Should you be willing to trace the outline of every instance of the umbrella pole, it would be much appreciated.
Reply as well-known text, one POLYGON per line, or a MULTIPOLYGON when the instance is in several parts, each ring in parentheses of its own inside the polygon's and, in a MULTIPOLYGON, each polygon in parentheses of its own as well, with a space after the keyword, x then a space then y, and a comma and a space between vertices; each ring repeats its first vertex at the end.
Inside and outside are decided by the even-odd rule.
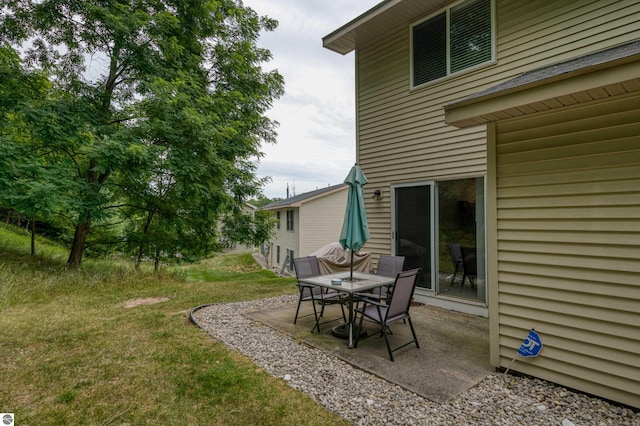
POLYGON ((353 281, 353 261, 354 255, 353 250, 349 250, 351 251, 351 258, 350 275, 350 281, 353 281))

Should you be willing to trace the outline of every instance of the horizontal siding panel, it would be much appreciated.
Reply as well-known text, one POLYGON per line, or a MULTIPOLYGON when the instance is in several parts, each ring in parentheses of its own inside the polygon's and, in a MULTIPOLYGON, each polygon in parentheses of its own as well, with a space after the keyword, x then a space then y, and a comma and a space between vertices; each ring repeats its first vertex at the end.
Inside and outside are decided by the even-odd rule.
POLYGON ((515 60, 526 59, 526 52, 537 51, 543 51, 545 47, 556 47, 568 44, 575 44, 584 45, 584 41, 589 39, 598 40, 612 36, 611 31, 612 27, 616 28, 617 32, 623 33, 633 30, 640 8, 638 4, 632 1, 620 2, 594 2, 575 10, 575 5, 586 4, 582 2, 575 2, 573 6, 566 3, 564 7, 548 2, 554 10, 540 11, 535 7, 535 16, 527 22, 526 26, 522 26, 519 33, 519 44, 516 35, 501 28, 501 51, 515 60), (630 27, 628 31, 624 29, 630 27))
POLYGON ((573 219, 577 220, 582 219, 622 219, 637 218, 640 216, 640 212, 636 206, 593 206, 590 208, 579 209, 569 208, 534 208, 512 209, 504 209, 499 211, 498 219, 525 219, 529 218, 544 219, 573 219))
MULTIPOLYGON (((543 208, 584 208, 591 209, 594 207, 618 207, 631 206, 640 207, 640 186, 635 188, 631 187, 628 191, 620 193, 592 193, 572 195, 563 194, 542 196, 523 196, 518 198, 514 197, 500 200, 498 207, 502 209, 543 208)), ((635 216, 640 218, 640 212, 635 216)))
POLYGON ((613 237, 624 232, 636 233, 640 232, 640 224, 637 220, 623 219, 612 220, 605 218, 574 218, 569 221, 562 219, 555 220, 549 219, 540 219, 530 218, 526 220, 508 219, 502 218, 498 225, 498 229, 499 233, 505 230, 525 230, 544 229, 554 231, 597 232, 609 231, 613 237))
POLYGON ((499 263, 500 273, 504 272, 509 273, 527 275, 538 277, 542 279, 555 277, 568 280, 587 281, 602 283, 612 282, 629 286, 631 295, 637 294, 638 279, 636 274, 623 271, 597 269, 579 268, 571 268, 558 262, 555 264, 540 264, 509 262, 502 260, 502 252, 499 255, 499 263))
POLYGON ((313 252, 330 243, 338 241, 342 227, 347 200, 347 190, 343 190, 303 204, 298 210, 299 222, 294 224, 294 229, 298 228, 299 240, 299 252, 295 253, 296 256, 306 256, 313 252))
MULTIPOLYGON (((636 332, 640 334, 640 317, 635 310, 631 311, 619 309, 612 309, 605 306, 599 306, 590 299, 593 302, 589 304, 567 303, 566 301, 552 299, 551 296, 559 292, 551 290, 544 293, 544 298, 540 297, 530 297, 525 294, 510 294, 501 291, 500 298, 501 305, 525 306, 529 309, 533 309, 538 311, 540 315, 544 315, 548 312, 560 312, 566 316, 574 317, 579 320, 598 321, 610 326, 622 324, 631 327, 635 327, 636 332)), ((592 296, 583 295, 583 298, 592 296)))
MULTIPOLYGON (((572 158, 570 166, 565 158, 550 159, 545 161, 534 161, 536 162, 502 165, 498 165, 499 174, 509 175, 514 174, 540 174, 548 172, 556 172, 559 170, 593 170, 600 166, 609 167, 614 167, 619 164, 622 167, 638 163, 638 155, 640 155, 640 148, 632 151, 598 155, 596 154, 580 156, 576 152, 576 157, 572 158)), ((621 145, 624 144, 633 144, 634 140, 637 142, 637 138, 628 138, 623 141, 613 141, 621 145)))
MULTIPOLYGON (((562 183, 548 183, 545 185, 529 185, 524 187, 506 188, 501 188, 501 200, 505 201, 518 199, 524 197, 530 197, 537 198, 548 197, 551 192, 554 198, 566 196, 571 197, 575 194, 590 194, 594 195, 615 194, 624 194, 629 195, 640 188, 640 179, 614 179, 609 180, 585 181, 562 183)), ((624 203, 628 202, 625 199, 624 203)))
POLYGON ((608 230, 605 232, 572 232, 569 230, 554 231, 545 229, 531 229, 527 230, 521 230, 501 231, 499 250, 511 250, 514 244, 520 247, 523 240, 532 243, 553 241, 559 244, 589 244, 605 246, 616 251, 620 255, 630 256, 628 246, 638 246, 640 243, 640 232, 634 233, 626 231, 614 234, 608 230))
MULTIPOLYGON (((617 338, 626 339, 638 336, 640 331, 637 326, 630 325, 617 322, 610 322, 597 320, 588 316, 586 317, 568 315, 561 311, 545 311, 543 317, 538 309, 531 309, 526 304, 518 305, 511 305, 504 303, 500 303, 499 313, 502 319, 502 315, 511 316, 517 316, 524 319, 527 319, 533 324, 539 321, 561 324, 567 328, 572 328, 588 330, 597 333, 608 334, 617 338)), ((612 357, 618 349, 612 348, 612 357)), ((540 327, 532 326, 533 328, 540 329, 540 327)))
POLYGON ((548 185, 554 185, 573 184, 578 183, 584 185, 595 185, 610 181, 619 181, 622 187, 626 186, 626 181, 637 182, 637 171, 640 164, 640 159, 630 161, 629 165, 622 165, 606 168, 599 166, 597 175, 593 173, 593 169, 585 170, 563 170, 551 171, 545 174, 501 176, 498 180, 498 185, 507 196, 511 193, 508 191, 512 188, 517 191, 521 188, 526 191, 529 188, 542 188, 548 185))
MULTIPOLYGON (((585 368, 590 370, 590 379, 607 386, 614 387, 630 392, 634 390, 637 386, 632 380, 636 372, 635 366, 619 362, 617 359, 613 360, 593 355, 590 351, 583 353, 573 350, 573 347, 566 348, 554 346, 554 340, 552 336, 547 339, 542 341, 544 345, 543 350, 537 360, 536 364, 544 368, 550 368, 554 365, 562 364, 566 365, 570 365, 576 368, 585 368)), ((504 337, 500 340, 503 348, 501 355, 508 357, 510 352, 513 351, 512 345, 519 345, 523 339, 504 337)), ((569 342, 573 345, 575 342, 569 342)))
POLYGON ((500 291, 510 292, 513 293, 516 289, 520 291, 545 293, 549 289, 561 289, 572 295, 579 293, 584 293, 598 297, 604 297, 609 298, 614 294, 617 299, 633 300, 637 300, 640 295, 637 286, 621 283, 610 279, 606 281, 580 280, 575 278, 533 275, 525 273, 520 273, 517 271, 501 271, 500 276, 500 291))
MULTIPOLYGON (((498 153, 501 157, 501 165, 538 161, 543 161, 548 158, 554 158, 560 156, 570 157, 577 154, 578 147, 581 155, 592 155, 607 152, 606 146, 602 146, 603 140, 607 141, 607 144, 616 143, 621 146, 612 148, 616 150, 635 151, 639 149, 637 145, 637 136, 640 130, 640 123, 625 123, 624 125, 616 126, 611 125, 594 129, 584 128, 557 134, 550 134, 545 132, 543 137, 524 139, 518 139, 523 143, 510 143, 503 141, 498 148, 498 153), (614 140, 610 140, 609 136, 614 132, 618 137, 614 140)), ((640 109, 632 115, 636 117, 640 116, 640 109)), ((534 133, 541 134, 541 128, 534 133)))
POLYGON ((486 150, 484 144, 479 144, 475 141, 471 140, 456 144, 452 147, 444 145, 427 143, 402 147, 387 155, 381 158, 378 151, 361 151, 361 155, 360 162, 365 162, 370 167, 378 162, 384 164, 394 160, 404 160, 408 158, 419 157, 423 157, 431 164, 437 163, 442 164, 454 162, 462 162, 469 158, 476 159, 479 157, 484 158, 486 150))
MULTIPOLYGON (((638 257, 637 252, 640 251, 640 240, 635 241, 634 244, 624 245, 614 240, 610 237, 610 241, 603 244, 595 244, 591 241, 575 244, 560 242, 553 238, 546 241, 534 241, 526 240, 527 242, 525 254, 535 253, 546 254, 558 257, 562 259, 566 256, 595 257, 614 259, 638 261, 638 257)), ((501 241, 499 251, 507 253, 509 252, 514 253, 523 252, 522 240, 512 240, 508 241, 501 241)))
MULTIPOLYGON (((590 354, 595 357, 606 359, 610 354, 610 349, 613 345, 619 349, 615 362, 632 366, 637 366, 637 354, 640 350, 640 344, 637 340, 616 338, 604 333, 596 333, 592 331, 565 327, 559 324, 544 322, 537 322, 535 328, 541 335, 544 346, 560 347, 566 350, 590 354)), ((501 343, 506 348, 518 349, 531 326, 531 322, 523 318, 505 315, 502 319, 502 328, 501 343)))
POLYGON ((401 147, 414 145, 427 142, 433 146, 443 146, 446 148, 448 140, 453 144, 461 142, 475 141, 475 143, 485 146, 483 127, 480 129, 466 129, 457 131, 453 131, 441 125, 432 123, 418 121, 416 126, 392 128, 382 133, 373 134, 367 138, 368 143, 365 148, 371 150, 388 147, 391 144, 401 147))
POLYGON ((560 255, 553 253, 515 252, 501 251, 498 258, 500 262, 505 262, 518 263, 522 265, 526 265, 530 264, 549 267, 558 266, 568 268, 582 268, 586 270, 616 271, 640 274, 640 263, 635 259, 622 259, 606 258, 594 256, 560 255))
MULTIPOLYGON (((602 286, 610 292, 607 294, 594 294, 586 293, 583 288, 576 288, 578 291, 571 291, 564 286, 557 287, 524 285, 520 283, 510 283, 502 280, 500 287, 500 292, 505 295, 509 295, 520 298, 524 297, 527 298, 527 306, 536 306, 528 303, 531 301, 536 301, 543 304, 547 301, 551 301, 544 309, 549 309, 553 307, 555 302, 584 307, 596 310, 618 310, 633 314, 637 314, 638 310, 638 301, 632 297, 625 298, 611 292, 613 289, 607 285, 602 286), (540 298, 542 294, 545 298, 540 298)), ((508 299, 500 299, 506 303, 510 303, 508 299)))

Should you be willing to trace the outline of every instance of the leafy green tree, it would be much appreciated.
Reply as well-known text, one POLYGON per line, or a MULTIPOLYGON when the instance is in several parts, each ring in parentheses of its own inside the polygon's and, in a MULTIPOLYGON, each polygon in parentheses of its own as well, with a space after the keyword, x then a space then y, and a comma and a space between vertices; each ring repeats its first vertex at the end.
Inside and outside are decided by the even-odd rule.
POLYGON ((0 19, 0 38, 21 51, 28 66, 45 74, 54 86, 56 101, 50 119, 55 126, 41 127, 39 136, 49 150, 47 156, 72 167, 67 188, 73 200, 70 208, 76 215, 75 232, 68 261, 71 266, 80 266, 93 221, 104 221, 117 214, 146 218, 129 235, 173 235, 194 245, 206 246, 202 241, 210 236, 221 214, 231 207, 257 194, 263 182, 256 178, 253 159, 261 156, 261 144, 275 141, 275 124, 263 114, 283 92, 283 81, 277 71, 265 72, 260 65, 270 58, 270 52, 255 45, 261 30, 274 30, 277 22, 257 15, 238 0, 203 1, 199 0, 44 0, 40 1, 6 0, 0 19))
POLYGON ((250 199, 249 203, 256 207, 260 208, 265 206, 271 203, 282 200, 282 198, 274 197, 276 198, 269 198, 263 195, 261 195, 251 200, 250 199))
POLYGON ((29 218, 31 234, 31 253, 35 255, 35 227, 36 219, 50 219, 56 211, 62 209, 64 202, 64 178, 60 169, 45 159, 43 146, 39 139, 40 129, 53 125, 47 119, 47 112, 49 105, 48 98, 51 86, 44 74, 23 69, 19 55, 10 46, 0 46, 0 119, 0 204, 29 218))
POLYGON ((272 233, 274 228, 274 221, 269 213, 262 211, 256 211, 252 214, 242 209, 237 209, 228 212, 222 221, 222 236, 220 240, 225 247, 229 248, 238 243, 250 246, 258 246, 268 240, 272 233))

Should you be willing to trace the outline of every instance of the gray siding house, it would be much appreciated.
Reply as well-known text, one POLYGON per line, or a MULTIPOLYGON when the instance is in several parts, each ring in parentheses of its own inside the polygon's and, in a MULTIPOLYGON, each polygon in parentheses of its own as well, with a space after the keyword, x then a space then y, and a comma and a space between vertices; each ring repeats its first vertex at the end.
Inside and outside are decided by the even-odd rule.
POLYGON ((405 267, 422 266, 424 273, 414 297, 426 303, 490 317, 490 360, 495 367, 508 367, 529 329, 537 330, 545 345, 539 357, 518 360, 513 369, 635 407, 640 404, 640 1, 548 0, 386 0, 323 38, 324 47, 341 54, 355 52, 357 160, 370 180, 366 191, 381 190, 382 198, 365 197, 372 237, 364 250, 406 256, 405 267), (464 248, 466 270, 472 272, 463 281, 450 247, 464 248))

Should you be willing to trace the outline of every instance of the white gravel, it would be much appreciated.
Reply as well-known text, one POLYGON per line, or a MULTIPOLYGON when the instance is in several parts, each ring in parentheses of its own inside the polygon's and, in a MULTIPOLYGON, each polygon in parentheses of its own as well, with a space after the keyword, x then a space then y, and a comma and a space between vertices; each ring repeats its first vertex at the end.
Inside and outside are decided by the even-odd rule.
POLYGON ((594 425, 600 426, 619 425, 640 426, 640 412, 617 405, 537 379, 493 373, 475 387, 464 392, 446 404, 435 403, 387 381, 362 371, 324 351, 308 346, 285 334, 246 317, 243 313, 296 302, 298 296, 285 296, 276 298, 244 302, 202 306, 193 310, 191 319, 211 336, 248 357, 267 372, 288 382, 290 386, 308 394, 320 404, 357 425, 553 425, 571 426, 594 425))

